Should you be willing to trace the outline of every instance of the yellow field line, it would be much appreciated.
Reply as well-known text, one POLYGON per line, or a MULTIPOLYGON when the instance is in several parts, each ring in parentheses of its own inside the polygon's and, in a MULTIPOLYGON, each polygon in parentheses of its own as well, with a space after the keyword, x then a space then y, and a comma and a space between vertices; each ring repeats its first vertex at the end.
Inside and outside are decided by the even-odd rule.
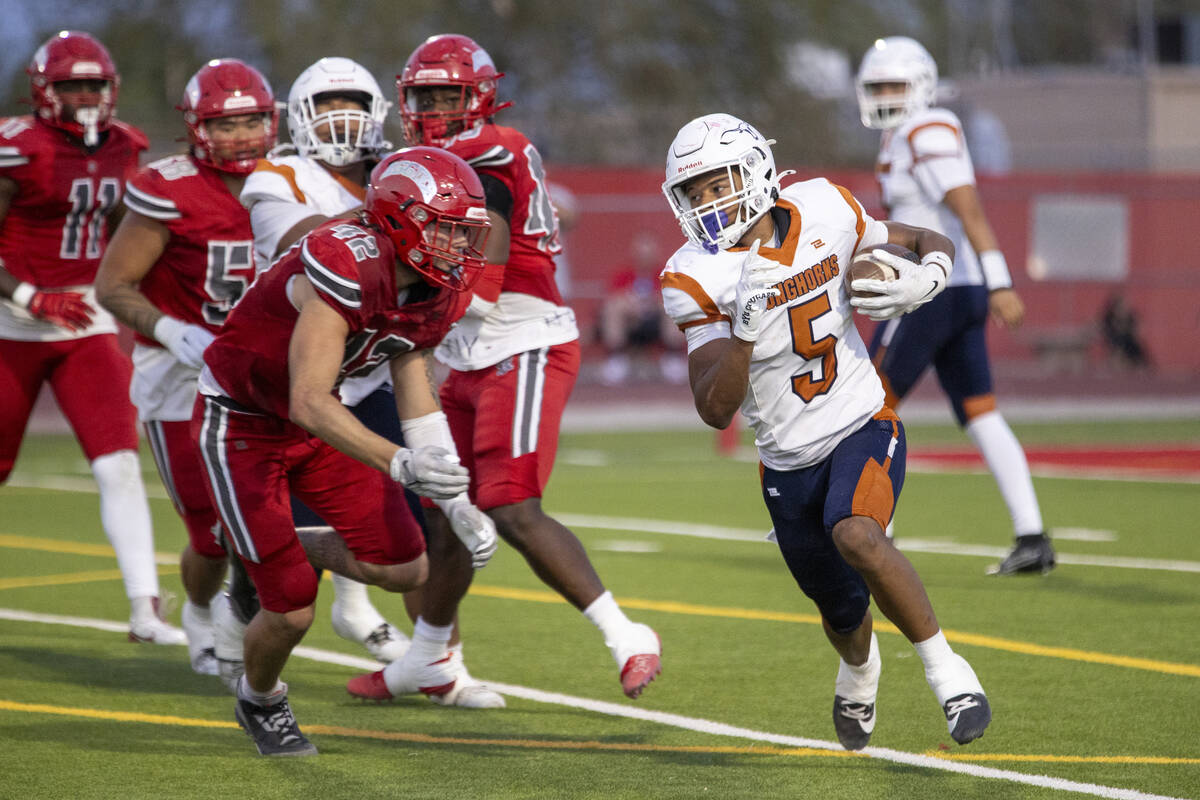
MULTIPOLYGON (((58 586, 94 582, 121 580, 123 576, 120 570, 98 570, 16 578, 0 578, 0 590, 35 587, 58 586)), ((159 575, 169 575, 178 573, 178 566, 159 565, 157 569, 159 575)))
MULTIPOLYGON (((306 725, 305 729, 311 734, 340 736, 385 741, 401 741, 437 745, 459 745, 511 747, 534 749, 717 754, 738 754, 780 756, 818 756, 840 758, 865 757, 859 753, 811 748, 785 748, 765 746, 694 746, 588 741, 446 737, 407 732, 379 731, 323 725, 306 725)), ((203 728, 238 729, 236 722, 219 721, 164 715, 23 703, 0 700, 0 710, 116 721, 203 728)))
MULTIPOLYGON (((952 642, 1031 655, 1116 666, 1191 677, 1200 677, 1200 665, 1115 655, 1071 648, 1047 646, 996 637, 944 629, 947 639, 952 642)), ((820 625, 821 621, 819 615, 710 606, 667 601, 654 601, 624 598, 619 601, 624 608, 699 616, 820 625)), ((541 590, 512 589, 503 587, 473 585, 469 591, 473 595, 503 599, 550 603, 565 603, 557 593, 541 590)), ((900 635, 899 630, 889 623, 876 620, 873 627, 876 631, 900 635)))
MULTIPOLYGON (((306 725, 308 733, 385 741, 400 741, 423 744, 510 747, 527 749, 753 755, 805 757, 862 758, 864 753, 808 748, 787 748, 756 745, 734 746, 666 745, 578 740, 498 739, 432 735, 408 732, 383 731, 322 725, 306 725)), ((216 729, 239 729, 235 722, 143 713, 58 706, 0 700, 0 711, 54 715, 122 722, 216 729)), ((1011 754, 993 753, 949 754, 939 751, 929 751, 924 755, 948 761, 978 762, 1064 763, 1124 764, 1129 765, 1200 765, 1200 758, 1145 756, 1080 756, 1037 754, 1011 754)))
POLYGON ((0 547, 48 552, 54 552, 84 555, 114 557, 114 550, 108 544, 93 544, 4 534, 0 534, 0 547))
MULTIPOLYGON (((947 639, 952 642, 1028 655, 1114 666, 1189 677, 1200 677, 1200 665, 1110 654, 1065 647, 1050 646, 954 630, 944 630, 947 639)), ((697 616, 820 625, 820 617, 814 614, 733 608, 665 601, 656 601, 622 598, 621 603, 625 608, 697 616)), ((120 578, 120 572, 108 570, 25 578, 0 579, 0 589, 63 585, 120 578)), ((7 535, 0 535, 0 547, 15 547, 48 551, 112 555, 111 547, 7 535)), ((520 601, 559 604, 567 602, 556 592, 481 585, 471 586, 470 595, 520 601)), ((898 630, 889 623, 877 619, 873 626, 877 632, 899 634, 898 630)), ((160 575, 174 572, 174 567, 160 567, 160 575)))

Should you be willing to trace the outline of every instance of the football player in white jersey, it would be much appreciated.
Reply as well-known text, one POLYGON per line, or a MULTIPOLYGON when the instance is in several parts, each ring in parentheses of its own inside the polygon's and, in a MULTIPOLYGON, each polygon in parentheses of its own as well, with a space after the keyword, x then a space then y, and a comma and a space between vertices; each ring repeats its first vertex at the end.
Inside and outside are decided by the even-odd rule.
MULTIPOLYGON (((389 106, 371 72, 349 58, 323 57, 302 72, 289 91, 287 116, 292 146, 283 145, 264 160, 246 182, 240 200, 249 209, 259 264, 269 264, 310 231, 332 217, 354 217, 365 198, 367 180, 372 166, 393 147, 383 137, 383 127, 389 106)), ((389 663, 403 656, 410 640, 382 617, 368 599, 365 586, 335 573, 332 578, 337 592, 332 611, 333 628, 345 639, 362 642, 380 662, 389 663)), ((402 439, 386 363, 365 377, 345 379, 339 388, 341 399, 370 429, 398 442, 402 439)), ((439 704, 478 708, 503 707, 503 697, 472 678, 462 662, 462 644, 456 641, 451 651, 459 670, 453 691, 433 698, 439 704)), ((297 525, 316 527, 325 524, 301 504, 293 504, 297 525)))
POLYGON ((706 424, 723 429, 739 409, 755 432, 761 467, 763 497, 774 524, 774 537, 794 578, 821 611, 825 632, 841 660, 835 686, 833 717, 838 738, 847 750, 865 747, 874 728, 880 659, 869 610, 869 598, 914 643, 953 737, 962 745, 982 735, 991 718, 989 703, 971 666, 951 649, 939 627, 925 589, 913 567, 884 535, 904 479, 905 430, 889 406, 852 320, 852 305, 877 320, 894 317, 923 305, 943 289, 951 269, 953 248, 947 238, 930 230, 873 220, 849 192, 821 178, 781 187, 769 142, 746 122, 726 114, 708 114, 682 127, 668 151, 664 193, 689 242, 673 254, 661 276, 664 307, 687 337, 690 379, 697 410, 706 424), (854 287, 877 295, 851 299, 842 274, 856 252, 887 243, 901 244, 922 256, 918 265, 876 249, 900 274, 893 282, 857 280, 854 287))
POLYGON ((950 110, 933 107, 937 86, 937 66, 925 48, 911 38, 897 36, 877 40, 864 57, 856 81, 862 124, 883 131, 876 169, 884 203, 892 220, 943 232, 956 248, 956 266, 947 290, 917 314, 890 321, 876 330, 869 350, 884 382, 890 404, 897 405, 932 363, 958 421, 981 452, 998 485, 1014 525, 1015 546, 1003 561, 989 569, 992 574, 1045 573, 1055 566, 1055 554, 1045 530, 1024 450, 996 407, 985 337, 988 316, 1011 329, 1021 325, 1025 309, 1012 284, 1006 262, 982 208, 961 123, 950 110))

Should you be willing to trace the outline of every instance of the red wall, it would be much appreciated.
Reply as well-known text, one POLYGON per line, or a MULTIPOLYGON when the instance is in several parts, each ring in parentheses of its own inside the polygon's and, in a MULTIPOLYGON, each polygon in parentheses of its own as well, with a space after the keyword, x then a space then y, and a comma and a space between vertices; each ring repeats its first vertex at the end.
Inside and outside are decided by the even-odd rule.
MULTIPOLYGON (((1105 300, 1115 291, 1122 291, 1140 318, 1142 337, 1159 369, 1169 372, 1200 374, 1200 176, 1071 173, 1058 175, 1039 173, 980 178, 980 193, 1027 310, 1026 324, 1016 332, 989 327, 991 353, 997 360, 1018 362, 1037 359, 1037 345, 1074 332, 1097 320, 1105 300), (1101 281, 1035 281, 1027 275, 1025 265, 1030 244, 1033 198, 1042 193, 1122 195, 1129 204, 1130 275, 1124 283, 1101 281)), ((641 169, 584 169, 561 167, 550 169, 550 179, 575 193, 579 211, 578 223, 565 237, 574 291, 568 301, 575 306, 585 332, 592 328, 597 307, 611 272, 628 262, 631 238, 641 230, 656 238, 663 261, 684 241, 661 192, 662 171, 641 169)), ((872 214, 880 214, 878 188, 870 172, 837 172, 824 175, 852 191, 872 214)), ((1102 349, 1097 339, 1088 352, 1091 358, 1099 357, 1102 349)), ((816 173, 801 174, 797 178, 813 177, 816 173)))

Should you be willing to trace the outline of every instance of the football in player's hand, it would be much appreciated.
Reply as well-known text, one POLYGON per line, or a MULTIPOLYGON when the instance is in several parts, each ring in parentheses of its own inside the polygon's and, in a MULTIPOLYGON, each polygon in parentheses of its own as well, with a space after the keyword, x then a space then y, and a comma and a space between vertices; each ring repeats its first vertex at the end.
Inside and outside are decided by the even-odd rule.
MULTIPOLYGON (((894 267, 876 258, 873 254, 874 249, 882 250, 915 263, 920 263, 920 257, 914 252, 896 244, 885 243, 869 249, 861 251, 854 256, 846 275, 848 288, 855 280, 864 279, 891 281, 897 278, 898 274, 894 267)), ((854 291, 851 287, 850 294, 855 297, 870 297, 877 296, 876 292, 854 291)))

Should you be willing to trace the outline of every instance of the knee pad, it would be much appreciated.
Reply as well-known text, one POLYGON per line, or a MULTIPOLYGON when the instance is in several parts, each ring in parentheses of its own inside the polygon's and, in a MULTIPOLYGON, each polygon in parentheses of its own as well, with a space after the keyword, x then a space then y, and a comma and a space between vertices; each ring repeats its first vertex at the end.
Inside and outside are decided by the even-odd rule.
POLYGON ((301 547, 288 548, 264 564, 255 564, 247 568, 253 579, 262 607, 273 612, 283 614, 313 605, 317 596, 319 579, 316 572, 309 563, 301 547))
POLYGON ((91 462, 91 468, 101 492, 127 490, 142 487, 140 463, 137 454, 130 450, 121 450, 98 457, 91 462))

